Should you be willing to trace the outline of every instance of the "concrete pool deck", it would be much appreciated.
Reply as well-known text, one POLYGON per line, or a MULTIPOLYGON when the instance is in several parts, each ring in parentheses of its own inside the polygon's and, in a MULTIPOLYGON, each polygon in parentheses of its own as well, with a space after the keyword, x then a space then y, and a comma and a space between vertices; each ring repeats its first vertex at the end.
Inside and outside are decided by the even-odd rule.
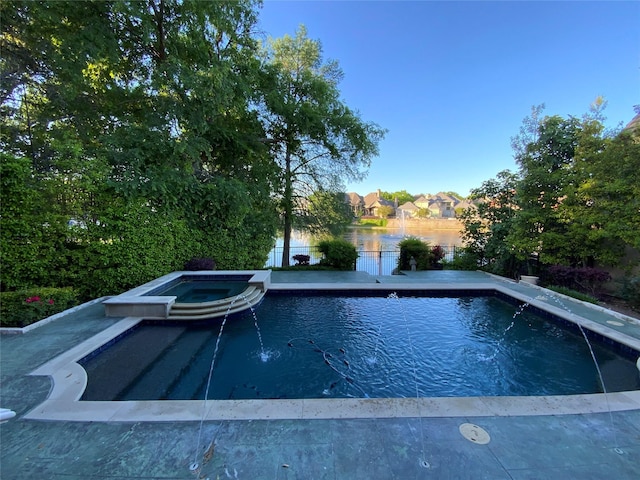
MULTIPOLYGON (((413 478, 638 478, 640 471, 640 399, 637 392, 604 395, 553 397, 542 411, 536 398, 418 399, 390 399, 393 405, 374 399, 370 403, 344 402, 353 412, 345 417, 343 408, 314 408, 309 400, 306 408, 317 415, 282 415, 282 409, 272 402, 273 413, 255 411, 255 405, 218 409, 218 415, 208 416, 199 430, 203 402, 197 402, 195 418, 171 417, 181 408, 167 404, 162 412, 140 406, 140 417, 121 415, 104 419, 97 412, 82 420, 35 420, 32 415, 51 393, 51 378, 28 374, 122 320, 118 318, 105 318, 103 305, 97 304, 76 311, 22 335, 3 335, 0 339, 0 406, 16 411, 17 416, 0 426, 0 477, 4 479, 37 477, 58 479, 149 478, 231 478, 260 479, 291 478, 366 479, 413 478), (459 432, 462 424, 477 425, 489 434, 490 442, 483 444, 477 436, 470 440, 459 432), (195 460, 201 465, 197 473, 189 469, 195 460), (236 418, 243 410, 249 415, 236 418)), ((357 272, 273 272, 271 288, 295 288, 299 284, 369 287, 394 283, 441 286, 494 284, 541 303, 550 301, 544 290, 475 272, 407 272, 405 276, 377 277, 357 272)), ((563 307, 602 328, 613 329, 625 337, 640 341, 640 322, 576 303, 563 300, 563 307)))

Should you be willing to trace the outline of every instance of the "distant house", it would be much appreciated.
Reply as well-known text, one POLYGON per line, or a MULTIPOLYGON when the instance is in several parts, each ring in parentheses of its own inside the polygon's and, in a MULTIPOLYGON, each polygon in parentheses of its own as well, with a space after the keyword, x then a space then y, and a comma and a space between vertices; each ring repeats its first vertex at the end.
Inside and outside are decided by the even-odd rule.
POLYGON ((426 195, 420 195, 412 202, 420 209, 428 209, 429 207, 429 195, 425 196, 426 195))
POLYGON ((460 200, 443 192, 440 192, 429 199, 429 209, 436 218, 455 218, 455 208, 456 204, 460 203, 460 200))
POLYGON ((474 205, 456 196, 441 192, 434 195, 428 194, 421 194, 415 197, 414 201, 407 202, 399 206, 397 200, 392 202, 382 198, 380 190, 368 194, 363 197, 356 193, 352 192, 345 194, 345 202, 348 203, 355 216, 367 216, 380 217, 379 208, 384 206, 393 208, 397 217, 410 218, 414 218, 424 216, 425 210, 429 212, 427 216, 434 218, 456 218, 456 211, 472 207, 474 205))
POLYGON ((631 134, 640 133, 640 113, 639 113, 634 116, 634 118, 625 126, 626 127, 622 130, 630 132, 631 134))
POLYGON ((407 202, 398 207, 396 211, 396 217, 401 218, 411 218, 416 217, 418 212, 420 208, 412 202, 407 202))
POLYGON ((456 216, 458 216, 458 212, 471 208, 476 208, 476 206, 466 200, 462 200, 457 204, 455 206, 456 216))
POLYGON ((378 209, 382 206, 386 206, 394 208, 394 203, 382 198, 380 189, 376 191, 378 192, 373 192, 366 195, 363 199, 364 203, 363 212, 364 216, 379 216, 378 209))
POLYGON ((358 217, 364 214, 364 201, 363 197, 358 194, 354 192, 350 192, 345 194, 345 201, 350 207, 355 217, 358 217))

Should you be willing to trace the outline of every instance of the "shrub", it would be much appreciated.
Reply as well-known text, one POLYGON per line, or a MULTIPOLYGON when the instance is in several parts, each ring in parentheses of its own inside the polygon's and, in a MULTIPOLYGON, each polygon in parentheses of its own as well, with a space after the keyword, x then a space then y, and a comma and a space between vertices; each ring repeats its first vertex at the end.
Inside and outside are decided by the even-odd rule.
POLYGON ((437 266, 444 258, 446 254, 445 250, 439 245, 437 245, 431 248, 431 262, 432 266, 437 266))
POLYGON ((640 275, 632 278, 625 280, 622 291, 622 295, 623 297, 633 309, 640 311, 640 275))
POLYGON ((474 271, 479 268, 479 255, 471 250, 465 249, 460 250, 456 250, 451 261, 444 261, 444 269, 454 270, 474 271))
POLYGON ((38 321, 65 310, 79 303, 79 295, 75 290, 69 287, 65 288, 32 288, 16 291, 0 293, 0 327, 22 327, 38 321))
POLYGON ((576 291, 566 287, 552 285, 545 288, 561 294, 589 303, 596 304, 598 303, 598 300, 589 295, 576 291))
POLYGON ((322 253, 324 257, 320 262, 321 265, 328 266, 340 270, 354 270, 355 264, 358 257, 358 254, 355 246, 346 240, 338 239, 331 240, 325 240, 318 243, 318 250, 322 253))
POLYGON ((412 257, 416 260, 416 270, 425 270, 429 269, 432 263, 431 260, 432 257, 430 248, 428 244, 414 237, 410 237, 403 240, 399 243, 400 253, 398 260, 398 270, 410 270, 411 268, 410 262, 412 257))
POLYGON ((591 295, 593 297, 597 297, 599 292, 601 292, 603 284, 611 279, 610 274, 602 269, 587 267, 572 267, 559 265, 555 265, 549 267, 544 274, 542 279, 545 284, 555 285, 567 288, 591 295))
POLYGON ((211 258, 198 257, 194 257, 185 263, 184 270, 189 271, 215 270, 216 266, 215 261, 211 258))
POLYGON ((371 219, 367 218, 369 219, 360 219, 358 222, 358 226, 365 227, 386 227, 388 223, 388 219, 371 219))

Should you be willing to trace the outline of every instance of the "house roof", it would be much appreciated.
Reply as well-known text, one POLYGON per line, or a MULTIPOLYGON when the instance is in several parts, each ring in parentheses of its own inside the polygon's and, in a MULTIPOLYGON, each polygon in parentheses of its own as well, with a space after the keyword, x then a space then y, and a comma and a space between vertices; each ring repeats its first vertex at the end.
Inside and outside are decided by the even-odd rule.
POLYGON ((345 194, 345 199, 350 205, 355 206, 360 205, 364 203, 363 198, 358 194, 354 192, 350 192, 345 194))
POLYGON ((379 192, 373 192, 366 195, 363 200, 365 208, 370 208, 384 205, 389 206, 394 206, 393 202, 391 202, 379 196, 379 192))
POLYGON ((442 201, 451 202, 455 204, 460 202, 460 200, 453 196, 443 192, 440 192, 435 195, 432 199, 439 199, 442 201))
POLYGON ((639 113, 625 126, 624 131, 630 131, 628 132, 635 133, 640 132, 640 113, 639 113))
POLYGON ((408 211, 415 211, 419 210, 419 206, 418 208, 413 202, 407 202, 398 207, 398 209, 408 211))
POLYGON ((475 207, 475 205, 465 200, 462 201, 456 205, 456 209, 466 209, 470 208, 475 207))

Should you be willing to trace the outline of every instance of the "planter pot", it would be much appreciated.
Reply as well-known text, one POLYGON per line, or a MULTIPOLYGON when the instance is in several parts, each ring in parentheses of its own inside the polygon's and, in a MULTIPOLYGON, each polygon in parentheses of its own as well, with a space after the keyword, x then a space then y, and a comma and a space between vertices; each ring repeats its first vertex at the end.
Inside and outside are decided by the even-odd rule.
POLYGON ((520 277, 520 281, 522 282, 531 284, 536 285, 538 284, 539 278, 538 276, 523 275, 520 277))

